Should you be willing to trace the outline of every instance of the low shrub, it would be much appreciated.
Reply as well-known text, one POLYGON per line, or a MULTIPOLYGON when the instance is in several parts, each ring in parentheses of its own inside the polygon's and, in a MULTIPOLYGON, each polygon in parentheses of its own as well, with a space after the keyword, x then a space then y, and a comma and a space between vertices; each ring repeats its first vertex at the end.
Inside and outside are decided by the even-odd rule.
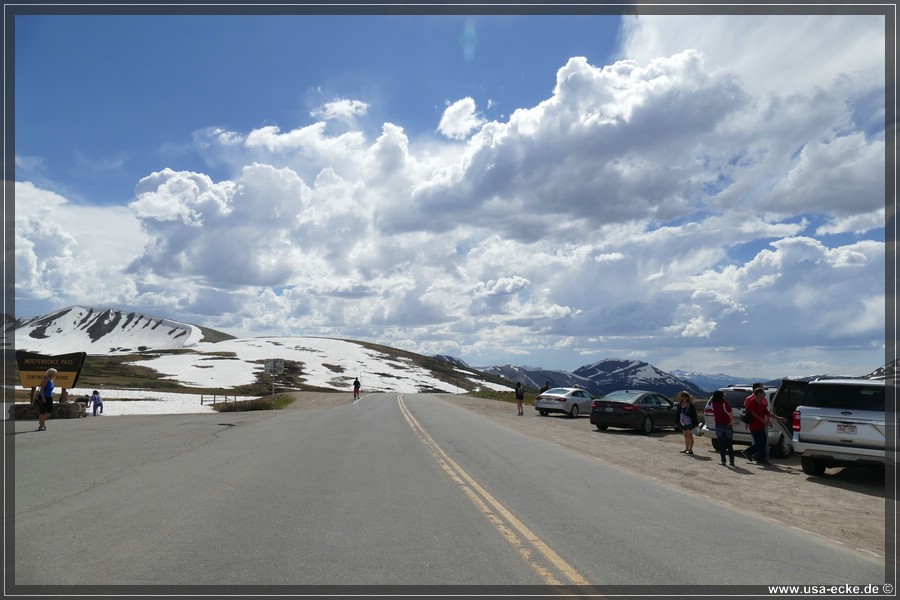
POLYGON ((247 400, 228 402, 215 403, 210 406, 218 412, 237 412, 282 409, 289 405, 293 402, 293 398, 281 395, 270 396, 247 400))

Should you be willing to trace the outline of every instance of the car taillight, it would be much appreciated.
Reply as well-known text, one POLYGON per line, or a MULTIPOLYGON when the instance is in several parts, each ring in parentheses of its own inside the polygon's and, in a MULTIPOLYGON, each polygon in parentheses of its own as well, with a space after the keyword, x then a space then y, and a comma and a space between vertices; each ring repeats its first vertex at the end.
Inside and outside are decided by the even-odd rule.
POLYGON ((793 413, 792 424, 792 430, 798 433, 801 429, 801 414, 799 410, 798 410, 793 413))
POLYGON ((593 410, 598 408, 598 401, 594 400, 596 401, 593 401, 591 406, 593 410))
POLYGON ((704 408, 704 416, 707 417, 714 417, 714 410, 710 408, 706 408, 705 410, 704 408))
POLYGON ((629 404, 630 405, 625 405, 623 408, 623 410, 628 411, 632 411, 637 410, 637 407, 629 404))

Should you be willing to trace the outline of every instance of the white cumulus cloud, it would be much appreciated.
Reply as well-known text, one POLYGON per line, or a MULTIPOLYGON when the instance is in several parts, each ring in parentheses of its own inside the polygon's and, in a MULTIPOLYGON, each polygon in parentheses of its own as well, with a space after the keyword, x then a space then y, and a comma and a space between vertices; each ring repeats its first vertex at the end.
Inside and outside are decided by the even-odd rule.
POLYGON ((448 104, 432 130, 412 132, 402 113, 373 129, 359 122, 375 111, 370 101, 348 98, 321 105, 306 123, 241 130, 211 126, 194 132, 195 150, 219 175, 171 166, 143 176, 127 208, 81 205, 29 182, 16 183, 16 292, 23 306, 46 307, 51 299, 142 307, 203 325, 263 333, 344 336, 430 351, 462 352, 471 365, 546 348, 550 368, 576 368, 586 355, 654 356, 659 366, 723 369, 743 358, 747 371, 807 364, 838 364, 856 353, 868 355, 883 340, 884 270, 884 132, 873 128, 862 99, 883 93, 883 26, 865 17, 639 17, 632 18, 618 59, 602 65, 574 55, 546 76, 554 85, 539 102, 510 108, 509 118, 487 121, 470 96, 448 104), (103 221, 103 232, 85 225, 103 221))

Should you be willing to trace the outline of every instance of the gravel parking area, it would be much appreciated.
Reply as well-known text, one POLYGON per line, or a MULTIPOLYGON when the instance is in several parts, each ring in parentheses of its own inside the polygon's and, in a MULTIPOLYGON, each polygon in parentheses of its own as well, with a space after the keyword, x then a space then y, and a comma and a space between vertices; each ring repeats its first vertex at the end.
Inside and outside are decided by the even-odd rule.
POLYGON ((784 459, 772 458, 773 466, 766 469, 736 455, 736 467, 721 467, 719 455, 707 437, 696 438, 693 457, 678 452, 684 448, 682 434, 671 430, 654 432, 649 437, 633 431, 610 429, 602 433, 590 424, 588 415, 572 419, 562 416, 540 417, 531 405, 525 407, 525 416, 517 417, 515 404, 455 395, 442 395, 447 401, 476 412, 508 428, 549 441, 660 482, 734 507, 736 516, 743 511, 753 512, 783 524, 815 534, 858 551, 881 557, 885 556, 885 471, 875 469, 827 469, 825 477, 810 477, 803 473, 797 455, 784 459))

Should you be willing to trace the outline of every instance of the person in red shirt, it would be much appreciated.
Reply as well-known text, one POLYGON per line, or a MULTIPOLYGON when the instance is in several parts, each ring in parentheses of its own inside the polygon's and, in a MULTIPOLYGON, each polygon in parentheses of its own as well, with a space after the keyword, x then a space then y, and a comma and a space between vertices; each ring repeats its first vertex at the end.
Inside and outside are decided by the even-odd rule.
MULTIPOLYGON (((745 449, 740 452, 747 460, 753 461, 756 454, 757 447, 755 441, 752 441, 750 445, 745 449)), ((754 394, 755 390, 764 388, 763 387, 762 383, 753 383, 751 394, 746 397, 743 404, 743 408, 746 409, 751 401, 754 399, 754 394)))
POLYGON ((769 411, 768 404, 765 398, 765 391, 762 387, 754 390, 753 397, 748 400, 745 406, 750 414, 753 416, 753 421, 746 426, 752 435, 756 453, 756 460, 758 464, 769 465, 768 454, 768 430, 769 418, 776 418, 784 423, 785 419, 774 414, 769 411))

